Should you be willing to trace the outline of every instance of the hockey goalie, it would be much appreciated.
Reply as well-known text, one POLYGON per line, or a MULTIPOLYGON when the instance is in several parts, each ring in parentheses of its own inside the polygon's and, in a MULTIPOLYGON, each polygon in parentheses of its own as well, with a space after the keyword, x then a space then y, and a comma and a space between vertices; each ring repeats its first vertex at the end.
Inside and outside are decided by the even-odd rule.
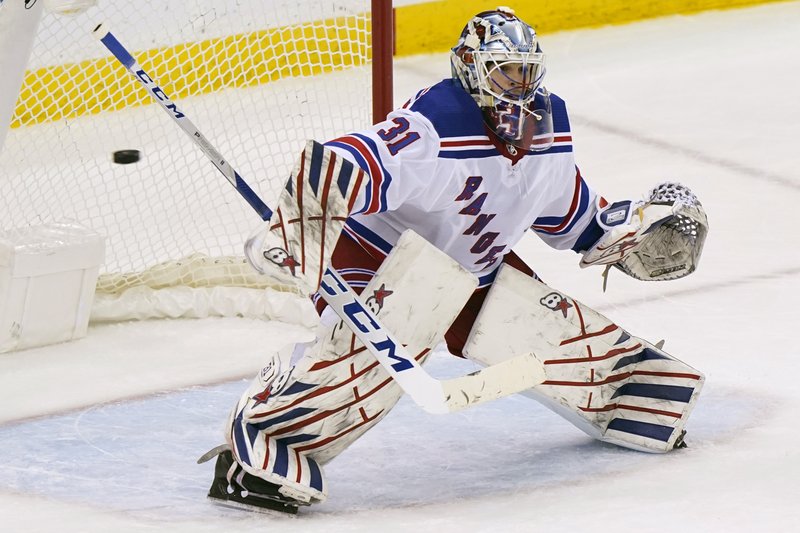
MULTIPOLYGON (((325 501, 329 489, 323 467, 389 413, 403 393, 403 386, 389 370, 419 364, 443 338, 452 355, 471 359, 490 369, 526 354, 533 354, 544 373, 522 393, 540 401, 596 439, 640 451, 663 453, 684 446, 684 428, 703 384, 704 375, 648 341, 638 338, 568 295, 543 283, 511 249, 529 229, 554 248, 579 252, 581 266, 613 267, 639 280, 672 280, 691 274, 698 264, 708 227, 702 205, 688 188, 676 183, 659 183, 641 199, 609 202, 594 192, 576 166, 565 102, 544 88, 544 57, 534 30, 506 7, 477 14, 467 24, 451 54, 452 76, 419 92, 383 122, 320 144, 311 141, 301 156, 269 224, 247 243, 248 258, 259 269, 312 296, 321 317, 314 342, 285 347, 265 346, 266 364, 230 412, 225 444, 206 456, 217 458, 210 498, 229 505, 296 513, 299 506, 325 501), (377 320, 399 340, 391 367, 380 364, 375 355, 381 343, 363 343, 357 333, 377 320), (324 278, 328 265, 362 298, 333 310, 331 283, 324 278)), ((509 392, 504 373, 494 374, 495 397, 509 392)), ((481 391, 464 389, 464 404, 474 401, 481 391)), ((455 388, 447 401, 457 401, 455 388)))

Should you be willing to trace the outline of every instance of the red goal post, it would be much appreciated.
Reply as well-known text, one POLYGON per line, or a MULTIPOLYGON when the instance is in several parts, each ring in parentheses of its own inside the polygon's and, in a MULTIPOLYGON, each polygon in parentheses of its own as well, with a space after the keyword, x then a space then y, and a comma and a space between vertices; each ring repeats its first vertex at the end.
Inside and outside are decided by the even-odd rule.
POLYGON ((373 99, 373 119, 375 123, 382 121, 393 108, 393 71, 392 67, 394 48, 394 21, 392 4, 391 0, 371 0, 372 20, 372 69, 373 89, 372 93, 373 99))

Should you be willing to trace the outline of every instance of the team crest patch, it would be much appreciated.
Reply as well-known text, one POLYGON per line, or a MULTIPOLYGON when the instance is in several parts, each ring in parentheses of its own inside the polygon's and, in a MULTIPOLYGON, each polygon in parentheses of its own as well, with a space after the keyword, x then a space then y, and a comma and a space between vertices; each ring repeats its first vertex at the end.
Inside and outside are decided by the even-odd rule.
POLYGON ((280 364, 278 359, 274 359, 261 369, 258 376, 261 384, 265 386, 269 386, 280 371, 280 364))
POLYGON ((561 310, 565 319, 567 316, 567 310, 574 306, 568 302, 564 296, 556 292, 552 292, 540 299, 540 304, 554 311, 561 310))
MULTIPOLYGON (((378 289, 373 291, 373 294, 368 297, 364 302, 365 305, 373 314, 378 315, 384 305, 385 298, 391 295, 394 291, 386 289, 385 282, 378 289)), ((345 326, 345 321, 340 321, 331 333, 331 340, 334 337, 337 330, 341 330, 345 326)))
MULTIPOLYGON (((265 387, 261 392, 251 397, 254 401, 253 407, 266 403, 269 398, 273 396, 279 396, 284 391, 295 367, 292 367, 277 376, 273 373, 265 387)), ((271 367, 265 367, 260 375, 263 384, 264 375, 264 371, 271 367)))
POLYGON ((379 289, 373 291, 373 294, 364 302, 368 309, 377 315, 383 307, 385 298, 393 294, 393 291, 387 290, 384 282, 379 289))
POLYGON ((276 396, 280 395, 284 390, 290 379, 294 369, 294 365, 286 371, 278 375, 270 387, 270 391, 271 395, 276 396))
POLYGON ((281 267, 288 267, 294 277, 295 275, 295 268, 301 264, 284 249, 279 247, 274 247, 262 253, 264 257, 273 263, 281 267))

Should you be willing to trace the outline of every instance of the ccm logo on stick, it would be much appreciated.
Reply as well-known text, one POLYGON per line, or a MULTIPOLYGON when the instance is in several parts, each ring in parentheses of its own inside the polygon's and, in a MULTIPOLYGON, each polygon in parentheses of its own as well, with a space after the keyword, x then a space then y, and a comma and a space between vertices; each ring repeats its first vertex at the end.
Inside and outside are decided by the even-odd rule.
MULTIPOLYGON (((380 333, 380 327, 372 318, 368 312, 358 300, 354 299, 342 306, 344 313, 361 332, 366 333, 380 333), (358 315, 364 315, 368 322, 364 322, 359 319, 358 315)), ((388 351, 388 358, 398 361, 390 366, 396 371, 399 372, 413 368, 413 364, 407 359, 396 353, 397 346, 390 338, 386 337, 385 339, 379 342, 369 342, 380 352, 388 351)), ((346 290, 335 278, 336 284, 336 288, 332 287, 323 281, 320 286, 325 292, 332 296, 347 296, 346 290), (337 289, 342 292, 337 292, 337 289)))
MULTIPOLYGON (((356 301, 353 301, 343 306, 344 312, 363 333, 379 332, 379 326, 368 314, 360 302, 356 301), (369 327, 363 322, 356 318, 358 314, 363 314, 369 322, 369 327)), ((391 339, 387 337, 383 341, 370 343, 380 352, 387 351, 389 358, 398 361, 390 366, 398 372, 412 368, 413 366, 409 361, 396 353, 396 345, 391 339)))
POLYGON ((150 92, 160 101, 167 102, 166 107, 168 109, 172 112, 175 118, 183 118, 185 115, 177 109, 176 104, 172 103, 163 91, 142 69, 136 71, 136 75, 145 85, 150 92))

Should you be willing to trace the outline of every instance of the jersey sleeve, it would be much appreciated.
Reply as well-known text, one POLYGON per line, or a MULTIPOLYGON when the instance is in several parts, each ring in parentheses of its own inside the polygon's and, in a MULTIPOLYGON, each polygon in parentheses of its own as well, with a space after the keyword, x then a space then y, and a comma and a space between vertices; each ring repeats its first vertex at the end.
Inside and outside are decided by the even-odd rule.
POLYGON ((362 168, 368 177, 354 205, 353 214, 373 214, 395 209, 408 199, 422 194, 435 173, 439 144, 439 136, 430 121, 419 113, 405 109, 398 109, 388 115, 387 120, 362 131, 348 134, 329 141, 325 145, 362 168))
POLYGON ((577 252, 585 251, 601 237, 603 231, 595 220, 598 196, 583 178, 575 162, 572 150, 572 137, 569 116, 566 104, 563 99, 551 93, 553 123, 555 135, 552 151, 559 151, 549 170, 548 187, 543 189, 544 203, 530 227, 544 242, 556 249, 572 249, 577 252))
POLYGON ((576 165, 573 176, 568 175, 558 181, 559 185, 552 195, 552 199, 543 210, 543 214, 534 221, 531 228, 540 238, 553 248, 560 249, 572 249, 577 252, 584 252, 602 236, 603 231, 595 220, 598 209, 598 203, 606 202, 586 183, 576 165))

